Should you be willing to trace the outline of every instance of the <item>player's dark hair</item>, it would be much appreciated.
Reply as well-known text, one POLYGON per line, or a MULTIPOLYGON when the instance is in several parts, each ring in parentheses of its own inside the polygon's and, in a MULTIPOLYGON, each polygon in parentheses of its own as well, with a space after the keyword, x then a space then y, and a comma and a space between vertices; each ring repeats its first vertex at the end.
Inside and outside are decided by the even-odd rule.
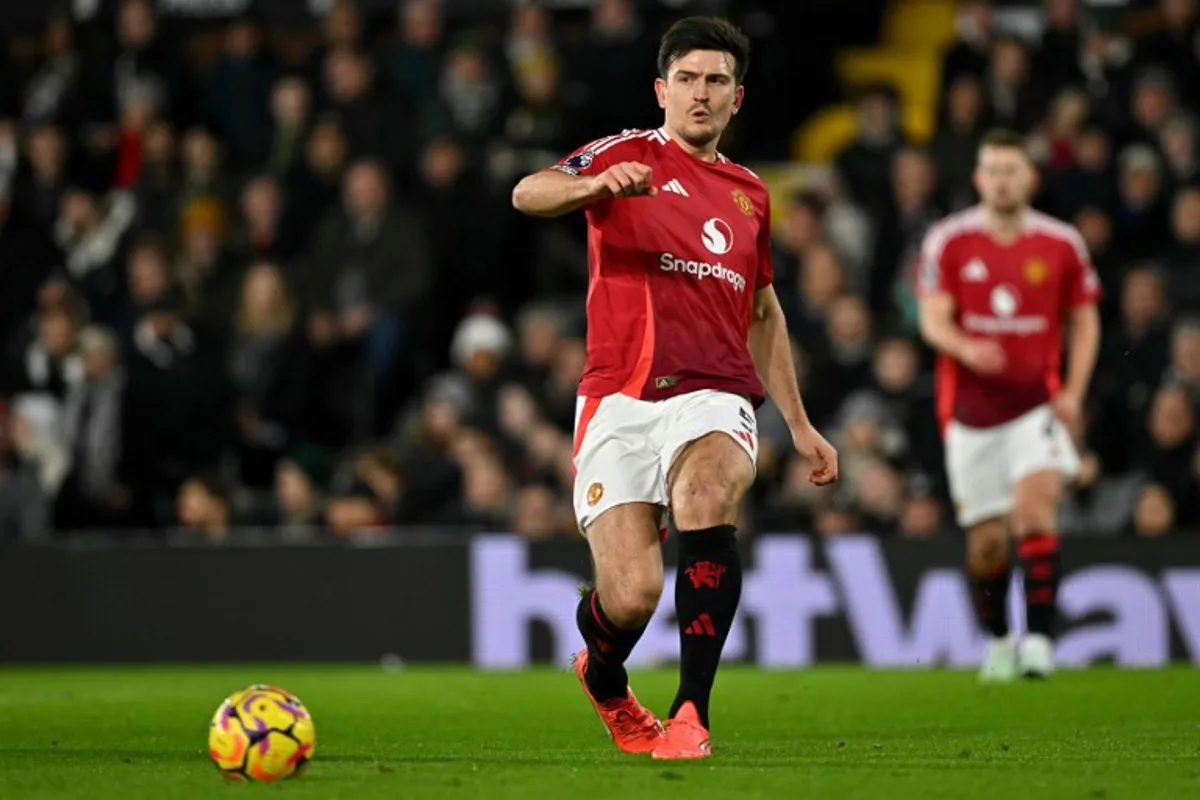
POLYGON ((662 37, 657 60, 657 66, 660 78, 666 79, 670 67, 673 62, 693 51, 708 50, 729 53, 734 59, 735 80, 738 85, 743 83, 749 66, 750 44, 748 37, 727 20, 715 17, 692 16, 681 19, 670 27, 662 37))
POLYGON ((1008 129, 993 129, 984 136, 980 143, 980 149, 988 147, 1006 149, 1016 149, 1028 156, 1029 154, 1026 138, 1018 132, 1008 129))

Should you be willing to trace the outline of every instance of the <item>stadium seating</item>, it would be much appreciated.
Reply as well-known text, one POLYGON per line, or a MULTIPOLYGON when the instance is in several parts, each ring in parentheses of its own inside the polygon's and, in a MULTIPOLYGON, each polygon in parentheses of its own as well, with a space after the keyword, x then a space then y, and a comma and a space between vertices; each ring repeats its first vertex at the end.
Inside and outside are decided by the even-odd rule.
MULTIPOLYGON (((856 91, 870 85, 886 84, 894 87, 901 99, 903 122, 908 135, 916 142, 926 142, 935 130, 942 50, 955 36, 956 3, 952 0, 894 0, 885 16, 881 44, 873 48, 856 48, 839 54, 836 66, 839 80, 846 95, 852 97, 856 91)), ((854 138, 857 125, 854 108, 848 105, 835 105, 818 112, 801 127, 793 140, 793 157, 804 163, 825 163, 854 138)))

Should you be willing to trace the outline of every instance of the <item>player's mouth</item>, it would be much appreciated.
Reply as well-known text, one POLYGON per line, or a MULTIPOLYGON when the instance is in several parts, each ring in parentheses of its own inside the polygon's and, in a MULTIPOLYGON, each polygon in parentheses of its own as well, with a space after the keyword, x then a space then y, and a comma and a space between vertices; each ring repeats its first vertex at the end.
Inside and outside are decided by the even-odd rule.
POLYGON ((690 112, 690 116, 693 121, 700 122, 706 121, 711 117, 711 113, 708 110, 700 108, 701 109, 694 109, 690 112))

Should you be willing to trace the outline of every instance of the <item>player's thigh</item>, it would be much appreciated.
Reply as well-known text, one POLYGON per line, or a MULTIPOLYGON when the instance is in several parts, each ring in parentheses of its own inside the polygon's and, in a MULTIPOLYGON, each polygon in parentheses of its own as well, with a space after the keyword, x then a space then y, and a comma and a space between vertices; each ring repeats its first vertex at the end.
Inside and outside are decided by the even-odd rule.
POLYGON ((1055 529, 1057 509, 1062 497, 1064 484, 1074 479, 1079 474, 1080 460, 1066 428, 1054 415, 1050 406, 1040 406, 1011 423, 1006 443, 1006 452, 1013 489, 1012 526, 1017 537, 1055 529))
POLYGON ((645 623, 657 607, 663 584, 662 552, 659 531, 662 510, 658 505, 643 503, 629 503, 611 507, 597 517, 587 529, 587 539, 592 557, 596 589, 608 617, 618 626, 632 628, 645 623))
POLYGON ((1005 430, 1003 425, 993 428, 971 428, 952 421, 947 428, 945 439, 945 460, 948 482, 958 524, 967 530, 990 520, 1007 517, 1012 505, 1011 486, 1004 445, 1005 430))
POLYGON ((668 466, 667 483, 671 509, 677 526, 683 531, 736 523, 741 499, 755 479, 758 440, 756 420, 749 402, 742 397, 720 392, 701 392, 687 398, 678 407, 665 441, 663 459, 668 466))
POLYGON ((665 507, 667 502, 658 451, 653 442, 652 433, 659 424, 653 404, 643 403, 621 395, 613 395, 601 399, 581 397, 577 410, 574 464, 576 471, 573 495, 573 505, 580 529, 586 536, 593 523, 610 509, 634 502, 665 507))

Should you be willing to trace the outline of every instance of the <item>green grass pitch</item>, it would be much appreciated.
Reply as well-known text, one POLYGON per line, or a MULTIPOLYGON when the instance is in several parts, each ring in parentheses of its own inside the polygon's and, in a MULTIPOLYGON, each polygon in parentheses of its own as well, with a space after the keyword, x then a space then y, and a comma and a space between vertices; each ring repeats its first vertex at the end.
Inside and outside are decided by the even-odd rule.
MULTIPOLYGON (((714 701, 714 758, 704 763, 665 763, 622 755, 609 742, 569 672, 544 669, 517 674, 487 674, 458 669, 414 669, 388 673, 376 667, 239 666, 0 670, 0 798, 27 800, 46 798, 179 800, 247 797, 336 798, 630 800, 634 798, 861 798, 895 800, 926 798, 1098 800, 1200 798, 1200 670, 1122 672, 1110 669, 1060 673, 1047 683, 981 687, 970 673, 951 671, 887 672, 826 668, 800 672, 764 672, 741 667, 722 670, 714 701), (318 754, 305 776, 281 785, 226 785, 205 755, 207 722, 224 695, 253 682, 274 682, 298 694, 315 716, 318 754)), ((675 689, 673 670, 636 672, 632 681, 642 700, 662 714, 675 689)))

